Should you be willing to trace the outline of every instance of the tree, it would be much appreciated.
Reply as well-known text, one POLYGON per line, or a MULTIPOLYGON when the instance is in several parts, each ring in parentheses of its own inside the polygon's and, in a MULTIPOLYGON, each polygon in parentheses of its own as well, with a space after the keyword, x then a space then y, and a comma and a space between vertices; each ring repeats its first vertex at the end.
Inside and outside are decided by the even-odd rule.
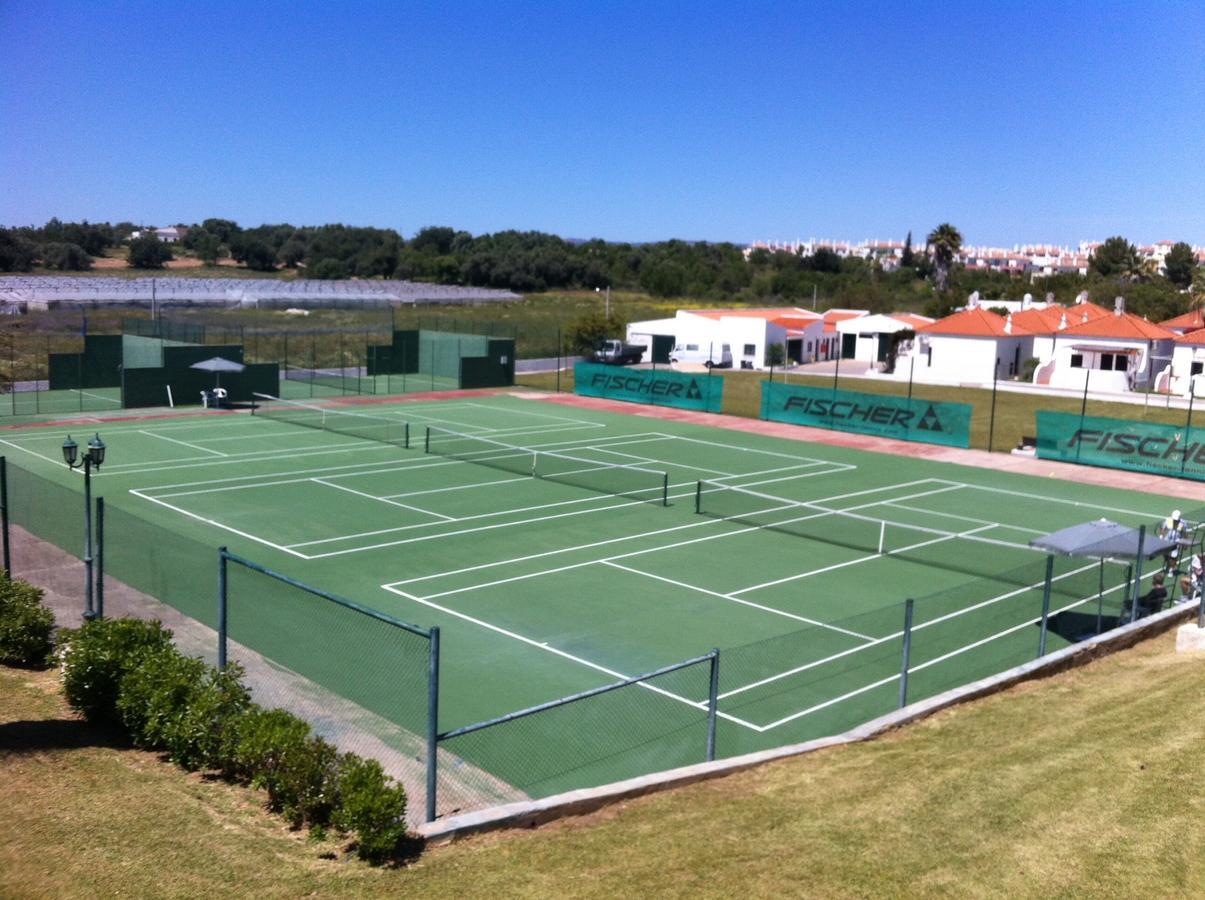
POLYGON ((277 253, 268 243, 257 238, 243 239, 238 245, 238 250, 233 257, 238 261, 245 263, 250 269, 261 271, 275 271, 277 253))
POLYGON ((169 245, 160 241, 153 234, 149 234, 130 241, 128 256, 128 265, 133 268, 150 269, 162 268, 164 263, 174 258, 169 245))
POLYGON ((1196 260, 1192 248, 1186 242, 1176 242, 1169 251, 1165 259, 1165 271, 1167 279, 1180 288, 1188 288, 1193 280, 1193 271, 1196 266, 1196 260))
POLYGON ((948 281, 949 271, 962 246, 962 237, 959 231, 952 225, 948 223, 942 223, 928 235, 927 242, 932 254, 933 260, 935 285, 938 291, 945 291, 948 281))
POLYGON ((785 363, 786 357, 784 344, 778 343, 773 343, 766 346, 765 359, 766 365, 770 367, 780 367, 785 363))
POLYGON ((41 249, 40 254, 44 267, 61 271, 84 271, 90 269, 92 265, 91 257, 82 247, 74 243, 55 242, 44 244, 41 249))
POLYGON ((347 267, 338 259, 324 258, 316 261, 312 266, 307 268, 306 277, 310 278, 332 280, 344 279, 348 277, 347 267))
POLYGON ((1122 236, 1112 236, 1095 249, 1089 259, 1089 272, 1105 278, 1114 278, 1128 281, 1142 272, 1142 262, 1136 247, 1122 236))
POLYGON ((911 230, 909 230, 906 239, 901 259, 900 266, 912 268, 915 264, 915 255, 912 248, 912 237, 911 230))
POLYGON ((220 257, 222 249, 221 242, 216 235, 202 231, 192 242, 192 248, 206 266, 215 266, 220 257))
POLYGON ((33 262, 37 255, 37 248, 34 243, 9 229, 0 229, 0 271, 11 272, 18 272, 29 271, 33 266, 33 262))
POLYGON ((589 354, 600 341, 610 338, 622 339, 627 325, 623 319, 614 314, 608 317, 598 310, 586 313, 571 324, 567 335, 570 346, 574 352, 583 355, 589 354))

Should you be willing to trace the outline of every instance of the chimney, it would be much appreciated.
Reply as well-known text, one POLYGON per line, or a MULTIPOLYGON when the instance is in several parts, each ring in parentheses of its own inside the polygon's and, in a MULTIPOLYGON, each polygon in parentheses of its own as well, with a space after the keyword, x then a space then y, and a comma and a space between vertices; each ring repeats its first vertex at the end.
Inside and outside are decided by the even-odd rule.
POLYGON ((1076 297, 1075 302, 1077 305, 1085 303, 1089 301, 1089 295, 1087 291, 1081 291, 1076 297))
POLYGON ((1053 305, 1055 302, 1055 296, 1054 292, 1047 292, 1045 296, 1045 301, 1047 306, 1053 305))
POLYGON ((1023 310, 1031 308, 1033 304, 1033 297, 1031 293, 1027 293, 1023 295, 1021 307, 1023 310))
POLYGON ((1114 314, 1119 317, 1123 315, 1125 311, 1125 301, 1124 297, 1119 296, 1114 299, 1114 314))
POLYGON ((1065 311, 1061 317, 1061 319, 1058 328, 1060 330, 1065 330, 1068 326, 1068 321, 1067 316, 1065 311))
POLYGON ((1012 334, 1012 316, 1010 312, 1006 318, 1005 323, 1003 329, 1005 334, 1012 334))

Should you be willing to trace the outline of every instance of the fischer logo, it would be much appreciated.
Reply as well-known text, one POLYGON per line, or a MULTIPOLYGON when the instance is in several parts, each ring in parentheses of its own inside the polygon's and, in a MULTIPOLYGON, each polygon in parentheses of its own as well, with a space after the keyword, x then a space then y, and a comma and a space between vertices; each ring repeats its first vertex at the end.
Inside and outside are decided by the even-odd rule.
POLYGON ((590 385, 592 389, 604 392, 615 391, 660 398, 702 400, 704 396, 696 379, 692 378, 688 383, 658 376, 632 373, 622 374, 598 373, 591 376, 590 385))
POLYGON ((893 405, 875 403, 864 405, 855 401, 837 400, 796 395, 787 399, 782 407, 784 412, 794 411, 815 417, 846 421, 857 420, 879 425, 933 432, 945 432, 940 419, 933 405, 929 405, 916 422, 917 415, 916 411, 893 405))
POLYGON ((1166 460, 1171 458, 1181 461, 1205 464, 1205 444, 1197 442, 1190 443, 1181 447, 1182 434, 1177 432, 1171 436, 1145 435, 1131 433, 1106 431, 1097 429, 1079 429, 1067 442, 1067 448, 1087 448, 1110 455, 1123 456, 1136 456, 1148 459, 1166 460))

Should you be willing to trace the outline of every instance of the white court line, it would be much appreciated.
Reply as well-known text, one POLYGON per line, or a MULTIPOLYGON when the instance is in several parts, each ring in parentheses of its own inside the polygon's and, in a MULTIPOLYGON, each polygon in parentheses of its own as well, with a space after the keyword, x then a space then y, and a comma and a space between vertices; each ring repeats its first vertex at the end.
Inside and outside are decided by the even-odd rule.
POLYGON ((225 457, 231 454, 222 453, 222 452, 167 436, 151 431, 143 429, 138 432, 150 437, 182 446, 195 450, 199 450, 220 457, 225 457))
MULTIPOLYGON (((900 630, 877 639, 871 644, 851 648, 779 673, 725 692, 720 698, 734 695, 769 684, 838 659, 856 652, 860 652, 882 643, 901 638, 904 632, 900 630)), ((961 608, 914 627, 915 631, 951 620, 1002 601, 1007 600, 1043 586, 1043 581, 1015 589, 966 607, 961 608)), ((1093 563, 1055 577, 1052 581, 1059 581, 1097 568, 1097 564, 1093 563)))
POLYGON ((1042 535, 1047 534, 1048 530, 1028 528, 1010 524, 993 522, 987 520, 929 509, 909 506, 891 501, 884 501, 883 505, 903 510, 953 519, 983 524, 993 524, 1010 530, 1042 535))
MULTIPOLYGON (((762 530, 761 526, 750 526, 737 529, 624 553, 601 559, 594 559, 536 572, 518 575, 470 586, 427 595, 427 600, 469 591, 501 585, 571 570, 595 564, 630 558, 720 539, 762 530)), ((663 531, 676 531, 720 523, 725 520, 708 519, 702 522, 670 528, 663 531)), ((395 584, 411 584, 434 577, 443 577, 451 573, 444 573, 440 576, 425 576, 398 582, 395 584)), ((874 502, 846 509, 845 513, 878 504, 874 502)), ((627 540, 632 538, 621 538, 602 542, 587 547, 627 540)), ((659 532, 652 532, 639 536, 646 537, 659 532)), ((535 554, 532 558, 549 554, 535 554)), ((486 568, 489 564, 481 566, 471 568, 486 568)))
MULTIPOLYGON (((618 543, 631 542, 650 537, 717 524, 720 520, 708 519, 702 521, 613 538, 486 563, 479 564, 434 574, 399 580, 395 585, 408 585, 430 580, 460 575, 492 568, 526 562, 536 559, 600 547, 618 543)), ((814 502, 829 502, 899 488, 931 483, 931 478, 827 497, 814 502)), ((673 544, 668 546, 659 546, 643 552, 651 552, 681 545, 673 544)), ((739 532, 727 532, 719 536, 755 531, 755 526, 739 532)), ((611 559, 619 559, 624 557, 616 556, 611 559)))
POLYGON ((725 600, 812 625, 833 630, 866 641, 874 641, 872 637, 820 621, 743 599, 633 568, 611 561, 604 561, 602 564, 624 571, 725 600))
POLYGON ((584 449, 595 449, 599 452, 636 461, 645 465, 675 466, 681 468, 687 468, 694 472, 703 472, 731 477, 727 472, 700 466, 694 463, 673 463, 656 458, 648 457, 615 451, 604 447, 584 449))
POLYGON ((1069 500, 1061 498, 1023 492, 1010 489, 998 488, 977 484, 956 482, 945 479, 936 479, 952 484, 957 484, 962 487, 989 492, 1036 500, 1046 503, 1056 503, 1094 510, 1126 514, 1151 519, 1162 519, 1167 513, 1153 513, 1100 505, 1091 502, 1069 500))
POLYGON ((760 448, 734 445, 681 435, 676 435, 665 433, 657 433, 669 440, 682 441, 744 453, 752 453, 779 457, 797 461, 804 460, 840 466, 851 469, 858 468, 853 464, 847 464, 818 458, 802 456, 784 452, 767 450, 760 448))
POLYGON ((12 447, 12 448, 29 454, 35 457, 51 463, 57 467, 64 465, 62 458, 56 459, 37 452, 8 440, 0 439, 0 443, 12 447))
POLYGON ((341 485, 332 483, 319 478, 312 478, 312 482, 316 483, 368 499, 416 512, 446 521, 453 521, 452 517, 403 503, 363 492, 341 485))
MULTIPOLYGON (((570 500, 552 502, 523 507, 509 507, 484 513, 454 517, 451 521, 466 522, 585 503, 599 503, 600 497, 591 495, 570 500)), ((430 527, 436 523, 421 523, 374 530, 291 544, 295 548, 300 548, 396 533, 430 527)), ((470 488, 484 488, 518 482, 533 483, 531 476, 518 477, 449 487, 387 495, 389 499, 410 497, 470 488)), ((600 507, 595 512, 614 509, 649 501, 625 501, 600 507)), ((715 481, 761 474, 756 472, 719 476, 715 481)), ((515 521, 516 525, 536 523, 544 520, 541 516, 529 519, 515 521)), ((670 494, 670 499, 680 499, 692 496, 692 491, 670 494)), ((693 482, 670 484, 671 490, 688 486, 693 482)), ((432 539, 453 535, 445 531, 427 538, 432 539)), ((353 552, 370 547, 353 549, 340 552, 353 552)), ((159 496, 171 497, 183 494, 168 494, 159 496)), ((348 477, 358 474, 375 474, 371 473, 351 473, 348 477)), ((767 472, 776 472, 782 469, 767 470, 767 472)))
MULTIPOLYGON (((604 666, 537 640, 471 616, 462 612, 448 608, 408 594, 395 587, 388 585, 381 585, 384 589, 404 598, 429 607, 505 636, 602 673, 619 680, 626 680, 631 676, 604 666)), ((641 682, 642 687, 701 710, 707 710, 708 701, 693 701, 653 685, 641 682)), ((737 717, 717 710, 717 716, 736 724, 754 731, 762 731, 762 728, 737 717)))
MULTIPOLYGON (((442 460, 438 463, 419 463, 427 458, 421 455, 407 459, 401 458, 389 463, 378 462, 349 464, 340 466, 327 466, 311 469, 301 469, 265 474, 244 475, 144 487, 140 490, 160 490, 197 487, 204 485, 229 485, 233 487, 240 487, 236 482, 261 482, 265 478, 285 478, 294 480, 273 482, 279 484, 307 481, 312 474, 375 467, 371 472, 345 472, 341 475, 328 477, 351 477, 359 474, 372 475, 440 465, 456 465, 458 461, 442 460), (293 476, 307 476, 294 479, 293 476)), ((374 446, 385 447, 375 442, 368 442, 374 446)), ((371 449, 370 445, 359 449, 371 449)), ((260 484, 252 484, 248 487, 256 487, 260 484)))
MULTIPOLYGON (((767 731, 876 688, 899 680, 899 673, 877 681, 800 711, 764 726, 762 730, 767 731)), ((1039 616, 967 645, 962 646, 942 656, 910 668, 909 673, 918 671, 966 652, 1017 631, 1028 628, 1041 621, 1039 616)), ((1051 617, 1097 599, 1097 595, 1091 595, 1049 612, 1051 617)), ((1106 594, 1117 590, 1119 586, 1110 589, 1106 594)), ((854 648, 860 650, 865 648, 854 648)))
POLYGON ((204 517, 158 499, 141 493, 136 489, 130 489, 129 493, 151 502, 172 510, 189 518, 220 529, 302 559, 307 559, 304 555, 250 533, 239 530, 212 519, 204 517))
MULTIPOLYGON (((632 500, 588 510, 523 519, 491 525, 402 539, 332 551, 307 557, 311 559, 317 559, 381 549, 408 544, 455 537, 478 532, 543 522, 566 517, 609 511, 625 507, 634 507, 651 504, 646 500, 632 500)), ((669 500, 689 499, 695 494, 694 481, 670 485, 669 500), (674 489, 689 485, 689 490, 674 494, 674 489)), ((756 484, 833 474, 844 470, 822 471, 761 482, 756 484)), ((643 537, 650 533, 613 539, 617 541, 626 541, 643 537)), ((696 527, 707 522, 675 527, 677 528, 696 527)), ((568 551, 549 551, 550 554, 568 551)))

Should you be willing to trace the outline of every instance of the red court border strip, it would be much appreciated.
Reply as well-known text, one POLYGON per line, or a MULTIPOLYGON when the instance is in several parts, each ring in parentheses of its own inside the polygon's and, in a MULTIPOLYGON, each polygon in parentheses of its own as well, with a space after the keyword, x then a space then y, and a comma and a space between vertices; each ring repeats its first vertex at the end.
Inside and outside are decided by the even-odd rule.
POLYGON ((606 411, 806 442, 851 448, 896 456, 924 459, 1045 478, 1169 496, 1205 503, 1205 483, 1186 479, 1037 459, 1033 457, 941 446, 741 417, 609 400, 564 393, 560 394, 512 392, 512 396, 565 406, 606 411))

